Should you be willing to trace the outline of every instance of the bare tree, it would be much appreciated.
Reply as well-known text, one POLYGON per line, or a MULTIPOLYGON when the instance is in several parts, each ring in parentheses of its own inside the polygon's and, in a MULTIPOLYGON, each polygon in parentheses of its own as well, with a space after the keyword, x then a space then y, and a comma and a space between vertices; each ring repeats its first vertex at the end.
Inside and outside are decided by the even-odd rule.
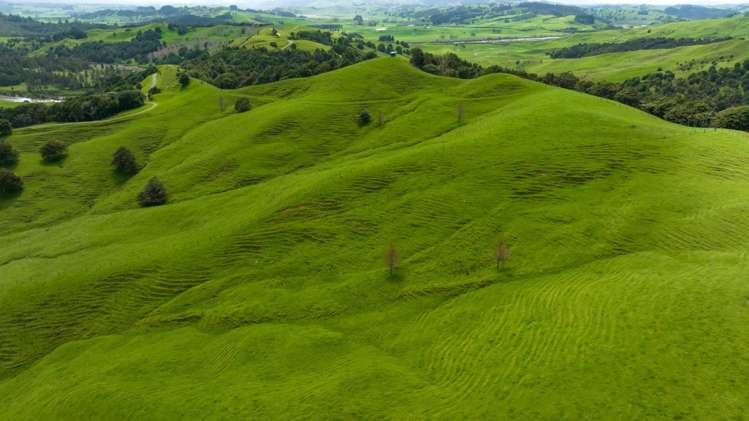
POLYGON ((398 266, 400 261, 400 257, 394 245, 391 243, 389 247, 385 256, 385 262, 388 267, 390 276, 393 275, 398 266))
POLYGON ((219 106, 221 112, 224 112, 225 108, 225 100, 223 96, 219 96, 218 98, 218 102, 219 106))
POLYGON ((498 272, 504 264, 510 259, 511 253, 510 249, 506 242, 502 240, 500 240, 497 245, 495 253, 496 268, 498 272))
POLYGON ((457 107, 457 119, 458 123, 462 123, 463 122, 464 114, 464 106, 461 102, 457 107))
POLYGON ((384 125, 384 119, 385 121, 384 114, 382 111, 378 111, 377 116, 377 124, 380 128, 381 127, 384 125))

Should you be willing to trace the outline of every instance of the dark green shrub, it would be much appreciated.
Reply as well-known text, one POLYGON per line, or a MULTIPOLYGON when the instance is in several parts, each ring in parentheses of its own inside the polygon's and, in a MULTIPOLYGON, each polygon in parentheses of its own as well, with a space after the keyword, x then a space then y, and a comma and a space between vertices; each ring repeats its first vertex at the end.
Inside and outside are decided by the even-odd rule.
POLYGON ((8 135, 12 134, 12 128, 11 124, 8 120, 4 119, 0 119, 0 137, 10 136, 8 135))
POLYGON ((8 142, 4 142, 0 141, 0 167, 11 167, 17 164, 18 160, 18 153, 8 142))
POLYGON ((371 121, 371 117, 370 113, 366 110, 363 110, 359 115, 357 120, 359 125, 363 127, 364 126, 368 125, 371 121))
POLYGON ((189 84, 190 83, 190 79, 187 73, 181 72, 178 76, 178 80, 182 88, 186 88, 189 84))
POLYGON ((749 106, 745 105, 741 106, 737 106, 726 109, 717 113, 711 122, 712 127, 749 131, 749 106))
POLYGON ((50 140, 41 147, 40 153, 44 161, 49 163, 63 160, 67 155, 67 145, 59 141, 55 140, 50 140))
POLYGON ((120 147, 113 155, 112 164, 117 172, 122 175, 131 176, 135 174, 139 171, 139 167, 134 155, 126 147, 120 147))
POLYGON ((234 103, 235 111, 239 113, 248 111, 251 107, 249 99, 245 98, 241 98, 234 103))
POLYGON ((158 206, 167 203, 167 190, 157 177, 152 177, 148 182, 143 190, 138 197, 139 204, 144 207, 158 206))
POLYGON ((10 171, 6 169, 0 169, 0 194, 14 194, 20 192, 23 188, 23 183, 20 177, 19 177, 10 171))

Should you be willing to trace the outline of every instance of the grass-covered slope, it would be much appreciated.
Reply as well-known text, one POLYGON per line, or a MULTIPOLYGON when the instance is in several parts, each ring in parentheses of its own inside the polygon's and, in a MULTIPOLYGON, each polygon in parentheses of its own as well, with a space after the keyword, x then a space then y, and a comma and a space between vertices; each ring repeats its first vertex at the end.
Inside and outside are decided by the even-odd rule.
POLYGON ((169 68, 158 79, 163 91, 150 111, 107 122, 19 129, 9 140, 23 153, 17 171, 27 182, 22 196, 0 201, 0 419, 182 419, 539 418, 741 418, 749 402, 749 287, 747 283, 749 139, 744 133, 678 127, 620 104, 499 74, 468 81, 435 77, 411 68, 401 59, 376 59, 319 76, 225 92, 195 81, 180 91, 169 68), (109 165, 112 153, 122 144, 134 150, 145 168, 129 181, 115 177, 109 165), (170 203, 158 208, 138 209, 135 196, 151 176, 158 176, 169 189, 170 203), (60 166, 41 165, 35 149, 52 136, 70 143, 69 158, 60 166), (512 257, 504 271, 496 273, 492 254, 500 237, 512 246, 512 257), (398 249, 402 264, 395 278, 389 278, 382 258, 391 243, 398 249), (385 114, 384 126, 357 127, 356 117, 363 108, 385 114), (229 104, 247 95, 255 106, 247 113, 220 112, 218 98, 229 104), (465 105, 463 123, 456 122, 458 104, 465 105))

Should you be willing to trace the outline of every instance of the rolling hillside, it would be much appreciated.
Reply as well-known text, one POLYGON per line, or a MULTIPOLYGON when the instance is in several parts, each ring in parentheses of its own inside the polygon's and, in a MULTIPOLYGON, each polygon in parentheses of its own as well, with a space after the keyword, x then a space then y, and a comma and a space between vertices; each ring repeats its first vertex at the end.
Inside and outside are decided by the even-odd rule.
POLYGON ((741 419, 749 403, 749 257, 748 134, 730 131, 694 129, 671 124, 617 103, 500 74, 469 80, 442 78, 420 72, 398 58, 379 58, 313 77, 224 92, 196 80, 180 91, 172 68, 162 68, 155 104, 108 121, 40 126, 17 130, 9 140, 22 153, 17 172, 27 186, 21 195, 0 200, 0 419, 255 419, 489 419, 493 418, 550 419, 741 419), (135 197, 150 177, 159 176, 170 193, 168 205, 139 209, 135 197), (112 153, 123 144, 146 166, 129 181, 115 176, 110 166, 112 153), (69 157, 60 165, 42 164, 36 151, 50 137, 69 143, 69 157), (507 240, 513 255, 503 270, 496 272, 492 255, 499 239, 507 240), (254 109, 240 114, 218 108, 220 96, 229 104, 248 96, 254 109), (389 277, 383 256, 391 243, 402 260, 395 277, 389 277), (367 108, 374 122, 359 128, 356 117, 367 108), (460 103, 465 109, 462 123, 455 116, 460 103))

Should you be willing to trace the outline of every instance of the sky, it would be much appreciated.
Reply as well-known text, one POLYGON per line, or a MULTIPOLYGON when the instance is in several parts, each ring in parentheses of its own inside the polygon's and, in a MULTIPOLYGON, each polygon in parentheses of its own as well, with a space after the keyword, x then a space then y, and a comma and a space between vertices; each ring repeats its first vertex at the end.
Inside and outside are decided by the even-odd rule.
MULTIPOLYGON (((294 5, 309 5, 316 1, 304 0, 178 0, 172 1, 162 0, 43 0, 4 0, 9 3, 41 3, 39 2, 70 4, 109 4, 132 5, 224 5, 235 4, 244 8, 270 8, 294 5)), ((663 5, 686 4, 713 6, 736 4, 749 4, 749 0, 607 0, 557 0, 548 2, 578 5, 623 4, 640 4, 663 5)), ((367 0, 340 0, 340 4, 365 3, 367 0)), ((419 3, 419 0, 394 0, 399 3, 419 3)), ((336 0, 326 0, 325 3, 331 3, 336 0)), ((374 0, 378 3, 384 2, 374 0)), ((493 0, 499 2, 502 0, 493 0)))

